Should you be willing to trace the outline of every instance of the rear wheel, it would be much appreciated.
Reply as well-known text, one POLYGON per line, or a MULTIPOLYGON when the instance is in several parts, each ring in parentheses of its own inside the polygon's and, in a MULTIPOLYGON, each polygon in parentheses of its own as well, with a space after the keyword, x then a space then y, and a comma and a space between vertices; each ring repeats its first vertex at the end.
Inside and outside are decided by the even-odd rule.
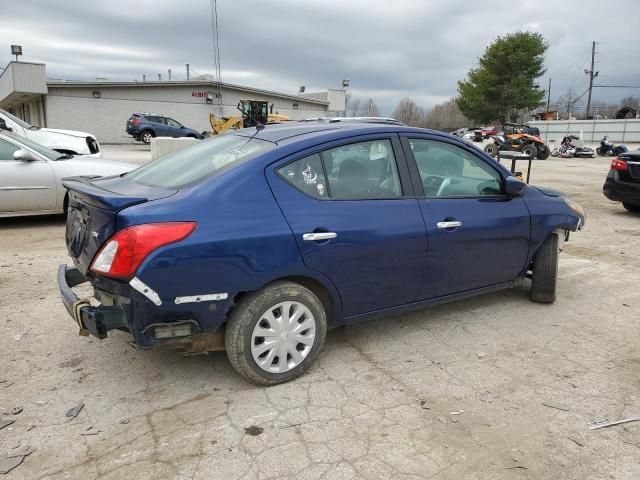
POLYGON ((596 150, 596 154, 599 156, 604 156, 603 149, 601 147, 597 147, 596 150))
POLYGON ((538 150, 538 153, 537 158, 543 160, 545 160, 550 156, 551 152, 550 148, 546 145, 542 145, 538 150))
POLYGON ((488 154, 493 157, 494 157, 498 154, 499 148, 497 144, 493 143, 488 143, 484 148, 484 152, 488 154))
POLYGON ((558 243, 558 236, 554 234, 546 239, 537 252, 533 261, 533 274, 530 295, 531 301, 542 303, 553 303, 556 298, 556 292, 558 261, 559 254, 558 243))
POLYGON ((146 144, 150 144, 151 143, 151 139, 155 137, 154 136, 153 132, 146 130, 140 135, 140 139, 146 144))
POLYGON ((324 346, 327 328, 326 315, 322 304, 315 294, 306 288, 293 282, 280 281, 272 284, 259 291, 243 297, 231 314, 226 326, 225 345, 228 357, 233 367, 246 379, 259 385, 273 385, 288 381, 300 376, 309 368, 324 346))
POLYGON ((532 158, 536 158, 538 151, 535 145, 531 144, 524 146, 521 151, 524 155, 531 156, 532 158))
POLYGON ((625 209, 631 212, 640 212, 640 205, 632 204, 624 202, 622 204, 625 209))

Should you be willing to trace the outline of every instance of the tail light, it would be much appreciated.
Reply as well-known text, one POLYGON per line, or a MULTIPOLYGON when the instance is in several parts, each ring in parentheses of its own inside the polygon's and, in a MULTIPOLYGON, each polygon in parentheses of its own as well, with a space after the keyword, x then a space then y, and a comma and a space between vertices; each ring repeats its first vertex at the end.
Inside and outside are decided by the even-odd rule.
POLYGON ((138 118, 133 118, 135 119, 131 119, 130 122, 133 125, 139 125, 141 122, 142 121, 138 118))
POLYGON ((612 160, 611 165, 611 170, 621 171, 625 171, 628 169, 628 165, 626 161, 619 158, 616 158, 612 160))
POLYGON ((110 277, 128 280, 132 278, 143 261, 154 251, 163 246, 181 241, 188 237, 198 227, 196 222, 170 222, 166 223, 145 224, 129 227, 119 231, 103 246, 96 256, 91 267, 91 271, 110 277))

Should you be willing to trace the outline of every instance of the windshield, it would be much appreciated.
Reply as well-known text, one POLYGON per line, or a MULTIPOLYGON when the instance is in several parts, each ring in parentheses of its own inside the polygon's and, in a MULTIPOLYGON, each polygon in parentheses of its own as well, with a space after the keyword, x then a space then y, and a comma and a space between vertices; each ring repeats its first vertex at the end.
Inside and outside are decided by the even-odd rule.
POLYGON ((2 134, 10 138, 20 145, 25 146, 35 151, 44 156, 50 160, 55 160, 66 156, 58 152, 53 150, 32 140, 26 138, 15 134, 11 132, 4 131, 2 134))
POLYGON ((220 135, 200 142, 193 146, 179 150, 126 174, 128 180, 147 186, 180 189, 199 182, 218 173, 222 170, 249 160, 275 147, 275 144, 261 140, 233 135, 220 135))
POLYGON ((4 110, 0 109, 0 113, 19 125, 23 128, 27 129, 31 129, 32 125, 29 124, 23 120, 15 116, 4 110))

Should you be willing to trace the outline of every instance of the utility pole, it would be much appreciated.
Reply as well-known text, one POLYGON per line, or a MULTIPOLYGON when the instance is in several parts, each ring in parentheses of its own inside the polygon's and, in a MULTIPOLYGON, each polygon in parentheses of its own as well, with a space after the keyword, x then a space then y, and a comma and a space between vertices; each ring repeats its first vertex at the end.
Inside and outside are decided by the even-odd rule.
POLYGON ((589 74, 589 83, 588 98, 586 112, 586 118, 588 119, 590 115, 591 101, 592 97, 593 79, 598 76, 598 72, 594 72, 595 60, 595 49, 596 43, 594 40, 592 43, 592 47, 591 66, 590 70, 585 70, 585 74, 589 74))
POLYGON ((162 77, 161 79, 161 73, 158 73, 158 81, 161 81, 162 77))
MULTIPOLYGON (((551 78, 549 78, 548 93, 547 104, 546 108, 545 117, 546 117, 549 111, 550 107, 550 101, 551 83, 551 78)), ((547 118, 544 119, 547 120, 547 118)))
POLYGON ((186 79, 189 80, 190 78, 190 64, 186 63, 188 64, 184 64, 186 65, 186 79))
POLYGON ((171 73, 172 73, 171 69, 168 69, 168 80, 171 81, 171 73))

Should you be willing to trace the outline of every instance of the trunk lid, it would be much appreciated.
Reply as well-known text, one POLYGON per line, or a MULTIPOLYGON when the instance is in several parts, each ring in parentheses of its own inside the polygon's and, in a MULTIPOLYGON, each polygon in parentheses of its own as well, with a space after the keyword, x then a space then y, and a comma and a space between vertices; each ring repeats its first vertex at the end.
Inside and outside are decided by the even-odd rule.
POLYGON ((172 195, 176 191, 144 186, 129 182, 119 176, 113 177, 73 177, 65 178, 62 183, 67 188, 69 195, 65 238, 68 252, 75 265, 83 274, 87 273, 94 257, 101 247, 116 232, 116 217, 120 211, 130 206, 151 201, 172 195))

